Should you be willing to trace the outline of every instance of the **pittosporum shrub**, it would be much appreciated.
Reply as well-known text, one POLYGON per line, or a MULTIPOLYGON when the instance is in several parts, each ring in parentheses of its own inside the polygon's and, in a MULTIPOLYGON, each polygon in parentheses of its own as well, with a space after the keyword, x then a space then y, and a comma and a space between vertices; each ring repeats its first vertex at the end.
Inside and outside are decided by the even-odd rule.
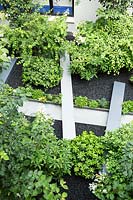
POLYGON ((77 136, 76 138, 71 141, 72 154, 73 164, 74 171, 76 175, 85 177, 86 178, 94 178, 96 172, 97 173, 99 169, 100 171, 103 161, 103 159, 104 147, 101 141, 102 141, 102 138, 97 136, 92 132, 87 133, 89 132, 84 131, 81 135, 77 136))
POLYGON ((8 199, 12 200, 20 198, 21 199, 34 199, 38 197, 38 195, 43 199, 49 200, 54 199, 65 199, 66 195, 60 191, 59 186, 66 188, 65 184, 62 180, 60 183, 60 178, 65 174, 70 174, 72 162, 71 157, 71 150, 70 146, 69 141, 65 140, 59 140, 54 134, 54 130, 52 126, 53 122, 50 118, 44 116, 43 114, 39 113, 33 121, 29 121, 25 118, 23 114, 18 112, 18 106, 22 105, 22 99, 12 97, 12 91, 7 87, 0 87, 0 152, 3 152, 7 154, 9 158, 9 160, 2 159, 0 162, 0 195, 1 199, 8 199))
POLYGON ((44 86, 45 89, 50 88, 59 84, 60 81, 62 76, 62 69, 59 64, 58 62, 53 59, 46 58, 42 57, 37 57, 33 56, 35 57, 31 57, 24 62, 23 67, 23 74, 22 78, 24 83, 29 83, 37 86, 40 85, 44 86))
POLYGON ((119 74, 121 69, 125 68, 130 71, 133 67, 132 63, 133 61, 132 34, 132 30, 133 24, 132 17, 127 14, 122 14, 116 10, 110 10, 106 12, 99 10, 99 18, 94 22, 84 22, 78 26, 78 33, 77 31, 75 42, 71 44, 70 50, 71 58, 71 65, 70 67, 72 72, 80 75, 83 79, 89 80, 95 76, 96 77, 99 72, 104 72, 108 74, 113 73, 114 75, 119 74))
POLYGON ((11 50, 12 54, 19 58, 19 62, 23 64, 23 81, 28 82, 34 85, 41 85, 45 87, 45 88, 49 88, 59 84, 59 82, 62 76, 62 71, 59 65, 60 60, 60 55, 64 52, 66 41, 65 36, 66 38, 66 26, 65 17, 58 17, 52 21, 49 21, 48 16, 43 16, 37 13, 32 13, 25 23, 24 21, 23 26, 15 28, 12 28, 7 31, 7 36, 10 42, 9 46, 11 50))
POLYGON ((131 6, 132 0, 112 0, 114 1, 110 0, 99 0, 99 1, 103 6, 105 9, 117 9, 121 12, 125 12, 127 9, 127 8, 131 6))
MULTIPOLYGON (((9 52, 7 48, 8 43, 8 39, 6 38, 4 34, 6 29, 8 26, 8 25, 4 23, 5 17, 3 13, 0 13, 0 22, 1 20, 0 25, 0 73, 4 67, 4 63, 7 62, 5 63, 9 62, 8 52, 9 54, 9 52)), ((5 65, 6 67, 6 64, 5 65)))
POLYGON ((15 0, 11 1, 7 0, 0 0, 0 4, 3 8, 3 10, 2 10, 6 15, 7 21, 8 19, 10 23, 14 26, 18 26, 18 28, 21 24, 22 26, 22 17, 24 21, 29 14, 30 15, 37 6, 39 2, 39 0, 33 0, 35 1, 29 0, 15 0))
POLYGON ((106 173, 97 174, 95 180, 94 178, 94 182, 90 185, 90 188, 99 199, 104 200, 131 200, 133 196, 132 190, 133 188, 132 186, 133 174, 132 170, 133 166, 133 123, 126 125, 119 129, 112 132, 108 132, 103 139, 106 153, 105 155, 105 159, 106 173))

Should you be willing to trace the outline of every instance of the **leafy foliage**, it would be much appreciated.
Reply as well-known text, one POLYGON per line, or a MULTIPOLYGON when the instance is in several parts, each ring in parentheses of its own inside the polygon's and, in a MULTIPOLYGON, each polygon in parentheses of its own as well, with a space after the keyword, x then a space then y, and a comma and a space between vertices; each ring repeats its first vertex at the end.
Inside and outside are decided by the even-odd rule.
POLYGON ((133 60, 132 61, 133 56, 132 39, 132 30, 131 32, 133 26, 132 17, 127 14, 122 14, 115 10, 110 10, 105 13, 104 10, 99 10, 99 18, 94 22, 87 22, 81 23, 78 27, 78 32, 76 36, 75 42, 71 44, 70 50, 71 56, 71 69, 72 73, 79 74, 83 79, 89 80, 94 77, 97 77, 98 72, 103 72, 108 74, 113 73, 114 75, 118 74, 122 68, 127 68, 125 69, 130 70, 133 68, 132 64, 133 60))
POLYGON ((127 9, 131 4, 132 0, 112 0, 114 1, 110 0, 100 0, 98 1, 102 4, 104 8, 109 9, 119 9, 120 12, 125 12, 127 9))
POLYGON ((32 13, 33 9, 35 9, 35 8, 37 5, 39 1, 37 0, 31 1, 33 0, 15 0, 11 1, 7 0, 0 0, 0 4, 3 6, 3 10, 5 13, 7 18, 11 23, 12 24, 16 26, 20 26, 22 24, 21 20, 23 19, 21 18, 25 18, 32 13))
POLYGON ((74 105, 78 107, 82 107, 97 108, 109 108, 109 102, 104 98, 103 98, 96 100, 89 99, 85 96, 78 96, 74 98, 74 105))
POLYGON ((53 121, 50 119, 39 113, 33 121, 33 122, 28 121, 23 115, 17 111, 18 106, 22 105, 22 100, 18 98, 13 99, 11 95, 12 95, 12 91, 6 86, 0 89, 0 148, 8 155, 10 159, 6 161, 2 159, 0 163, 0 194, 2 199, 8 199, 12 200, 20 198, 21 199, 35 199, 39 195, 41 199, 51 200, 51 198, 57 200, 66 198, 66 193, 61 193, 58 186, 66 188, 65 184, 62 180, 59 184, 59 180, 64 174, 69 173, 70 175, 71 165, 71 151, 69 141, 65 140, 58 140, 54 134, 54 131, 52 127, 53 121))
POLYGON ((123 102, 122 107, 122 113, 125 114, 130 113, 128 112, 133 112, 133 101, 131 100, 123 102))
POLYGON ((92 132, 87 133, 85 130, 81 135, 77 136, 76 138, 71 141, 72 155, 73 159, 74 171, 76 175, 82 176, 86 178, 94 178, 94 174, 101 168, 103 161, 103 157, 104 147, 101 142, 101 138, 97 136, 92 132))
POLYGON ((56 18, 55 20, 51 21, 48 20, 48 16, 43 16, 37 13, 32 13, 25 23, 23 23, 23 26, 8 30, 7 35, 9 39, 10 43, 10 48, 15 56, 19 57, 21 63, 23 63, 23 81, 31 84, 44 86, 47 89, 59 84, 62 74, 62 70, 59 65, 59 61, 60 55, 64 52, 65 46, 66 28, 65 17, 56 18))
POLYGON ((106 151, 106 155, 105 162, 107 170, 107 174, 102 174, 98 175, 91 186, 91 188, 97 197, 103 200, 131 200, 132 198, 132 185, 133 175, 132 171, 133 163, 133 125, 131 122, 131 124, 123 126, 123 127, 113 132, 110 132, 105 135, 104 140, 104 144, 106 151))
POLYGON ((3 14, 1 12, 0 15, 0 21, 1 19, 0 26, 0 70, 1 72, 4 67, 4 63, 7 62, 9 62, 8 53, 9 53, 7 48, 6 47, 8 43, 8 41, 6 37, 4 35, 6 29, 8 25, 4 23, 5 19, 3 14))

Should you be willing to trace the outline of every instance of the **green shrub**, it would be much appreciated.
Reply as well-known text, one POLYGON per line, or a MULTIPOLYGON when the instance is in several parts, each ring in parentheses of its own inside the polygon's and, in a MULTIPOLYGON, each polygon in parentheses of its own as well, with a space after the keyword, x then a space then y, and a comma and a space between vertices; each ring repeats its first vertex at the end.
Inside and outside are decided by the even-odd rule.
POLYGON ((132 62, 133 62, 132 57, 133 52, 132 45, 132 28, 133 26, 132 17, 127 14, 121 14, 115 10, 110 10, 105 13, 104 11, 99 11, 99 18, 94 22, 84 22, 78 26, 78 30, 75 41, 73 43, 70 48, 71 60, 71 65, 70 67, 72 72, 80 75, 83 79, 89 80, 94 77, 96 77, 99 72, 103 72, 108 74, 113 73, 114 75, 119 74, 121 69, 125 68, 130 71, 133 67, 132 62))
POLYGON ((42 85, 47 89, 59 84, 62 76, 62 69, 59 64, 60 55, 64 52, 66 44, 66 39, 65 41, 66 33, 66 24, 64 16, 51 21, 48 20, 48 16, 43 16, 34 12, 27 20, 27 21, 23 23, 23 26, 15 28, 9 29, 7 32, 7 36, 10 42, 9 46, 13 55, 17 56, 19 58, 19 62, 23 64, 23 82, 32 84, 37 85, 42 85))
POLYGON ((32 12, 34 7, 34 10, 39 1, 38 0, 34 0, 34 4, 32 0, 15 0, 11 1, 7 0, 0 0, 0 3, 3 7, 3 11, 6 15, 7 20, 9 20, 13 26, 15 26, 13 25, 20 27, 18 26, 22 25, 22 21, 21 21, 23 17, 24 19, 29 16, 32 12))
POLYGON ((91 108, 96 108, 100 107, 98 101, 96 100, 88 100, 88 107, 91 108))
POLYGON ((66 187, 64 182, 59 183, 59 179, 65 174, 70 174, 72 165, 70 143, 66 140, 58 140, 54 134, 54 130, 52 127, 53 121, 49 118, 45 117, 44 115, 39 113, 36 117, 32 122, 28 121, 22 114, 17 112, 18 106, 22 105, 22 100, 18 98, 12 98, 12 90, 6 86, 0 88, 0 149, 8 155, 9 160, 1 160, 0 165, 0 193, 1 199, 8 199, 12 200, 20 198, 21 199, 34 199, 38 197, 38 195, 44 199, 49 200, 52 198, 56 200, 65 198, 67 194, 60 192, 59 187, 66 187))
POLYGON ((8 26, 8 25, 4 23, 4 16, 1 12, 0 15, 0 22, 1 20, 0 25, 0 73, 4 67, 4 63, 7 62, 5 63, 9 62, 9 58, 8 56, 9 52, 7 48, 8 41, 4 34, 6 29, 8 26))
POLYGON ((128 9, 127 8, 131 6, 130 3, 131 5, 132 0, 112 0, 114 1, 110 0, 99 0, 99 1, 103 6, 104 8, 109 9, 119 9, 120 12, 124 12, 128 9))
POLYGON ((105 108, 106 109, 107 108, 108 110, 109 106, 109 101, 108 101, 104 98, 99 99, 97 100, 99 104, 100 109, 101 108, 105 108))
POLYGON ((78 96, 74 98, 74 102, 75 106, 82 107, 84 107, 88 105, 88 98, 85 96, 78 96))
POLYGON ((50 88, 59 84, 60 81, 62 76, 62 70, 58 63, 52 59, 45 58, 41 57, 32 57, 23 64, 23 82, 26 83, 28 82, 29 83, 37 86, 40 85, 44 86, 45 89, 50 88))
POLYGON ((127 101, 124 101, 122 105, 122 113, 124 114, 128 114, 129 112, 133 112, 133 101, 131 100, 127 101))
POLYGON ((119 129, 112 132, 107 132, 103 140, 104 142, 104 146, 106 151, 105 162, 107 173, 105 174, 101 174, 97 175, 94 181, 91 185, 90 187, 98 198, 104 200, 131 200, 132 198, 132 185, 133 175, 132 171, 133 165, 133 123, 126 125, 119 129))
POLYGON ((103 161, 103 157, 104 147, 101 142, 102 139, 94 134, 93 132, 88 133, 85 131, 80 135, 76 137, 76 138, 71 141, 72 154, 74 169, 75 174, 79 176, 82 176, 86 178, 94 178, 95 174, 99 169, 100 171, 103 161))

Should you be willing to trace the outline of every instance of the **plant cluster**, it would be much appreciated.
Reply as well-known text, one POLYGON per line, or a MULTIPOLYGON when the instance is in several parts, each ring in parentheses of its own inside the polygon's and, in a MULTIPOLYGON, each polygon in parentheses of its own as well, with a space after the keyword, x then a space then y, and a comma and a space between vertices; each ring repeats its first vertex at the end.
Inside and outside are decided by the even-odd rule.
POLYGON ((119 129, 113 132, 108 132, 103 139, 103 143, 105 148, 106 153, 105 158, 106 173, 97 175, 94 181, 90 186, 90 187, 94 193, 99 199, 106 200, 131 200, 133 196, 132 191, 132 185, 133 175, 132 171, 133 165, 133 124, 128 124, 130 125, 126 125, 119 129))
POLYGON ((86 178, 91 178, 93 179, 95 175, 101 168, 103 161, 104 146, 103 145, 101 141, 101 138, 96 136, 93 132, 89 132, 84 131, 81 135, 77 136, 76 138, 71 141, 72 154, 73 162, 73 166, 75 174, 78 175, 82 176, 86 178))
POLYGON ((64 181, 60 178, 65 174, 70 174, 71 166, 71 151, 69 141, 65 140, 58 140, 54 133, 52 126, 53 122, 50 118, 48 118, 41 114, 37 115, 33 122, 28 121, 23 115, 17 111, 18 106, 22 105, 22 99, 18 98, 12 98, 12 91, 6 90, 7 86, 0 89, 0 146, 1 158, 6 158, 1 160, 0 165, 0 197, 3 199, 36 199, 38 196, 41 199, 49 200, 53 199, 57 200, 60 199, 64 200, 67 196, 66 193, 60 191, 60 187, 67 188, 64 181), (8 155, 9 160, 4 156, 8 155))
POLYGON ((6 15, 7 20, 9 20, 13 26, 18 26, 18 28, 21 24, 22 26, 22 18, 23 20, 25 19, 26 21, 26 17, 32 13, 35 8, 39 2, 38 0, 33 0, 35 1, 29 0, 17 0, 13 1, 5 0, 0 0, 0 3, 3 8, 3 11, 6 15))
POLYGON ((85 96, 78 96, 74 98, 74 105, 78 107, 79 107, 83 108, 81 107, 97 108, 106 108, 104 109, 109 108, 109 102, 104 98, 103 98, 96 100, 89 99, 85 96))
POLYGON ((133 101, 131 100, 127 101, 124 101, 122 105, 122 113, 124 114, 128 114, 129 112, 133 112, 133 101))
POLYGON ((4 14, 0 13, 0 22, 1 20, 0 25, 0 73, 4 67, 4 63, 7 62, 5 63, 9 62, 9 61, 8 52, 9 54, 7 47, 8 41, 6 37, 5 38, 4 33, 8 25, 4 23, 5 17, 4 19, 4 14))
MULTIPOLYGON (((67 187, 62 178, 64 174, 70 174, 73 169, 77 176, 82 176, 88 179, 92 179, 95 178, 91 186, 91 188, 96 196, 100 199, 104 200, 128 200, 132 199, 132 177, 133 179, 132 170, 133 156, 132 152, 133 144, 133 124, 126 125, 119 129, 105 134, 105 136, 99 137, 92 132, 88 133, 85 131, 80 135, 70 141, 63 139, 58 139, 54 134, 54 130, 52 126, 53 122, 50 118, 40 113, 39 112, 33 121, 28 121, 23 114, 18 112, 18 106, 22 106, 25 95, 18 89, 14 90, 7 85, 3 85, 0 89, 0 197, 7 200, 28 199, 65 200, 67 195, 64 191, 67 187), (98 175, 98 171, 102 168, 105 164, 107 173, 98 175), (18 99, 11 96, 17 94, 18 99)), ((37 93, 33 93, 36 97, 42 94, 42 90, 37 90, 37 93)), ((27 90, 27 94, 32 95, 29 88, 27 90)))
POLYGON ((20 61, 23 65, 23 82, 32 84, 37 86, 40 85, 44 86, 45 89, 58 85, 61 79, 62 75, 62 69, 59 63, 60 56, 64 51, 65 46, 66 28, 65 17, 59 17, 53 20, 54 21, 49 21, 48 16, 43 16, 38 13, 32 13, 23 24, 22 26, 14 28, 9 29, 6 34, 10 42, 9 46, 13 55, 18 57, 20 61))
POLYGON ((114 1, 110 0, 99 0, 99 1, 102 5, 104 8, 108 10, 109 9, 117 9, 121 12, 125 12, 130 5, 131 7, 132 0, 112 0, 114 1))
POLYGON ((133 52, 132 45, 132 30, 133 24, 132 17, 127 14, 122 14, 116 10, 108 10, 105 14, 104 10, 100 10, 98 14, 99 18, 94 22, 87 22, 81 23, 78 27, 78 31, 75 38, 75 41, 71 43, 70 51, 71 57, 71 72, 78 74, 84 79, 89 80, 94 77, 97 77, 97 74, 101 72, 109 74, 112 73, 115 75, 119 74, 121 69, 125 68, 130 71, 132 68, 132 61, 133 63, 132 56, 133 52))

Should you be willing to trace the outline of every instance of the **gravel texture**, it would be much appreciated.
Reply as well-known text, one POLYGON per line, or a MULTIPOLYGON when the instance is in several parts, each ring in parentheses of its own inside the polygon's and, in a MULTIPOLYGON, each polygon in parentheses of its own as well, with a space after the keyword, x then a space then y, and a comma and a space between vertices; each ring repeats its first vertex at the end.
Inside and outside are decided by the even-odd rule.
POLYGON ((64 179, 66 182, 68 186, 69 187, 67 200, 97 200, 99 199, 95 197, 89 189, 89 183, 92 183, 88 180, 85 180, 84 178, 77 176, 76 177, 73 173, 71 176, 68 176, 64 177, 64 179))
POLYGON ((101 136, 105 134, 104 133, 106 127, 99 126, 87 124, 76 123, 76 135, 77 135, 81 134, 84 130, 90 132, 88 131, 93 131, 97 136, 101 136))
POLYGON ((113 86, 114 81, 118 81, 126 83, 125 93, 124 100, 133 100, 133 85, 130 84, 128 80, 130 75, 130 73, 128 72, 124 72, 124 71, 122 72, 116 76, 103 74, 99 74, 98 78, 93 78, 92 80, 88 81, 81 79, 80 78, 78 75, 72 75, 73 93, 74 96, 86 96, 90 99, 100 99, 104 97, 105 98, 110 101, 111 99, 111 97, 113 86))

